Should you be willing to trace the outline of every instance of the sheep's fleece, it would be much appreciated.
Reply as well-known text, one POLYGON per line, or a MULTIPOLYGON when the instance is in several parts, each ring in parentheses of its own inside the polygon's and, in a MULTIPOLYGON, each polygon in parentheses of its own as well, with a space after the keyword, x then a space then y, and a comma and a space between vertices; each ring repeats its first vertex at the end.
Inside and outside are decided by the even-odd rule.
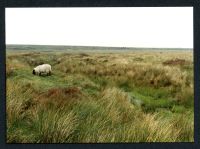
POLYGON ((51 65, 47 64, 43 64, 41 65, 40 65, 34 68, 33 70, 33 74, 36 75, 41 75, 41 73, 46 73, 47 75, 51 75, 51 65))

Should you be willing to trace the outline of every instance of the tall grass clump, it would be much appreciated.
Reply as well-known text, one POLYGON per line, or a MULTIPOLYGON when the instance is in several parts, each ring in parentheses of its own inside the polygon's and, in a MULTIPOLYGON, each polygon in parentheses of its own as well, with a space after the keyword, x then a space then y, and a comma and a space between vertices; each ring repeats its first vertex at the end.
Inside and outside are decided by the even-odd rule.
POLYGON ((31 98, 32 91, 30 90, 24 90, 20 84, 18 83, 7 80, 7 84, 6 97, 7 97, 6 104, 6 111, 7 129, 7 141, 10 142, 26 142, 27 138, 25 134, 24 135, 23 130, 26 124, 29 122, 30 118, 30 114, 28 110, 26 108, 30 106, 31 102, 31 98), (17 133, 21 134, 19 135, 15 134, 17 133))
POLYGON ((37 110, 33 120, 32 122, 32 126, 35 131, 34 133, 35 135, 35 142, 38 143, 61 143, 68 142, 68 140, 75 130, 78 122, 74 113, 72 112, 66 112, 65 110, 61 111, 62 110, 52 108, 50 109, 43 109, 41 106, 40 109, 37 110))
POLYGON ((6 106, 7 116, 7 120, 8 124, 11 124, 18 120, 22 120, 25 115, 25 109, 24 109, 27 105, 28 101, 32 100, 30 94, 32 93, 31 90, 24 90, 20 84, 11 81, 7 81, 7 87, 6 94, 7 99, 6 106))
POLYGON ((176 117, 172 118, 171 123, 173 124, 174 128, 174 129, 178 129, 180 130, 179 135, 177 139, 178 141, 189 142, 193 142, 194 140, 194 113, 191 111, 185 111, 184 114, 177 115, 176 117))

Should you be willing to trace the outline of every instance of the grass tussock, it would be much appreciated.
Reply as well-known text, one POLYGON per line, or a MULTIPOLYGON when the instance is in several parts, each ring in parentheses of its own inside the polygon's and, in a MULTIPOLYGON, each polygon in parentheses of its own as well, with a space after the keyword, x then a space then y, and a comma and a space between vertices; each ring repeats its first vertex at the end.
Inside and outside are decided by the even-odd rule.
POLYGON ((77 120, 75 115, 71 112, 67 113, 68 112, 62 112, 61 110, 55 109, 49 109, 51 110, 45 109, 41 109, 37 110, 33 121, 34 129, 38 132, 34 132, 35 134, 36 143, 45 143, 49 142, 54 143, 63 143, 67 141, 68 139, 73 133, 75 129, 77 124, 77 120))

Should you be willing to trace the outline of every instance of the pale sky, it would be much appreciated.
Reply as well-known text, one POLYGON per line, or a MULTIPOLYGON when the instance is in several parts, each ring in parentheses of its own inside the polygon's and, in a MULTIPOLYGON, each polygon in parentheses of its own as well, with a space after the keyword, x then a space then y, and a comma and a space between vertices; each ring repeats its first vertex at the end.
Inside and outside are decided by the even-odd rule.
POLYGON ((149 47, 184 48, 193 48, 193 7, 117 7, 82 8, 78 8, 74 7, 75 8, 6 8, 6 44, 25 44, 48 45, 59 45, 92 46, 102 46, 125 47, 149 47))

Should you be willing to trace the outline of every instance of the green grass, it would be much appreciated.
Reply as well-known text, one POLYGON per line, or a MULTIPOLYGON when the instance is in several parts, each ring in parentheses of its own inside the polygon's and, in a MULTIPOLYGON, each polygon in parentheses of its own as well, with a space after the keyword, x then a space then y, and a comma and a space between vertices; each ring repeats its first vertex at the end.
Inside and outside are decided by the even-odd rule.
MULTIPOLYGON (((95 143, 100 142, 104 143, 115 142, 193 142, 194 128, 193 86, 192 64, 188 63, 189 66, 174 67, 162 66, 162 62, 176 56, 181 57, 185 52, 171 52, 169 56, 167 52, 163 55, 158 52, 132 52, 123 53, 114 52, 110 54, 101 51, 96 53, 87 52, 83 53, 77 46, 77 52, 66 53, 63 51, 56 52, 52 50, 49 52, 40 51, 37 55, 37 48, 33 47, 33 49, 25 53, 22 51, 18 52, 14 51, 7 52, 7 67, 6 71, 7 77, 7 113, 7 143, 95 143), (32 75, 32 70, 38 62, 51 63, 53 72, 52 76, 36 76, 32 75), (125 63, 119 63, 125 60, 125 63), (153 55, 157 55, 158 59, 153 55)), ((187 53, 186 51, 186 56, 190 59, 187 53)))

